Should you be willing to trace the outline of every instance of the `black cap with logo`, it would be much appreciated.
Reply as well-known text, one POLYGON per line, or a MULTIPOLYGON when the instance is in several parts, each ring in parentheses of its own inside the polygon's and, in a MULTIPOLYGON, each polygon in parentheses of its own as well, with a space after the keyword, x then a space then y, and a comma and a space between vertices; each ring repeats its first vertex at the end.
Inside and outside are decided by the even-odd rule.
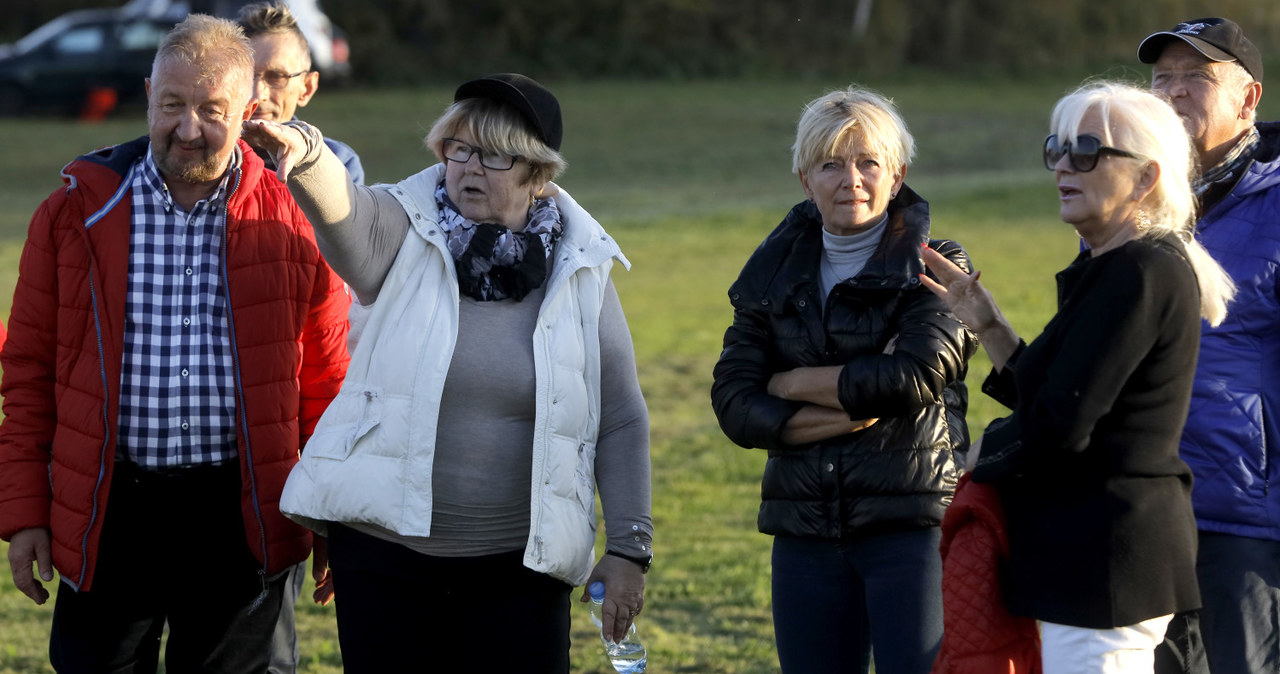
POLYGON ((1170 31, 1157 32, 1144 39, 1138 49, 1139 60, 1144 63, 1155 64, 1171 40, 1182 40, 1214 62, 1238 62, 1260 84, 1263 79, 1263 66, 1259 51, 1245 35, 1239 25, 1228 19, 1209 17, 1180 23, 1170 31))

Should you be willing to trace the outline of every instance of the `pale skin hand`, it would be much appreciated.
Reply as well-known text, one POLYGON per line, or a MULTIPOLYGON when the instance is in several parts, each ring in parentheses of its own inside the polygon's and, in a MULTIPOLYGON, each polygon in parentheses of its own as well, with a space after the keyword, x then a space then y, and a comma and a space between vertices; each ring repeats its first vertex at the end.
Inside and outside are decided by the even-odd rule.
POLYGON ((242 123, 242 136, 251 146, 268 152, 273 158, 277 167, 277 176, 281 182, 287 182, 288 175, 296 165, 306 154, 306 143, 301 131, 278 123, 264 120, 249 120, 242 123))
POLYGON ((838 382, 843 366, 823 366, 821 367, 803 367, 775 374, 771 377, 767 386, 767 392, 771 395, 788 400, 807 402, 828 408, 841 409, 841 404, 838 398, 838 382))
POLYGON ((48 582, 53 580, 53 570, 51 554, 51 532, 45 528, 27 528, 14 534, 9 544, 8 555, 13 581, 16 588, 38 605, 44 604, 50 596, 49 592, 35 577, 32 572, 32 564, 36 563, 41 580, 48 582))
POLYGON ((334 589, 331 572, 328 567, 327 538, 315 534, 313 542, 312 573, 316 586, 313 596, 315 603, 322 605, 328 605, 334 598, 334 589))
POLYGON ((605 584, 605 596, 602 608, 602 636, 614 642, 620 641, 625 637, 634 617, 643 609, 645 577, 639 565, 625 559, 610 555, 603 555, 597 563, 586 582, 579 601, 583 603, 590 602, 590 596, 586 589, 594 582, 600 581, 605 584))
POLYGON ((923 274, 919 276, 923 285, 944 301, 955 315, 978 336, 994 367, 998 370, 1002 369, 1019 345, 1020 339, 995 302, 992 296, 979 281, 980 272, 967 273, 939 253, 926 246, 922 248, 922 257, 926 265, 937 276, 938 282, 923 274))
MULTIPOLYGON (((783 442, 792 445, 811 443, 866 429, 878 422, 876 418, 852 420, 842 407, 838 395, 838 383, 843 366, 823 366, 819 367, 803 367, 774 374, 767 385, 767 393, 783 399, 811 403, 801 409, 788 420, 782 435, 783 442)), ((892 340, 885 353, 892 352, 892 340)))
POLYGON ((782 441, 789 445, 801 445, 828 439, 866 429, 877 423, 878 419, 874 418, 858 420, 851 420, 845 410, 810 404, 802 408, 788 420, 782 435, 782 441))

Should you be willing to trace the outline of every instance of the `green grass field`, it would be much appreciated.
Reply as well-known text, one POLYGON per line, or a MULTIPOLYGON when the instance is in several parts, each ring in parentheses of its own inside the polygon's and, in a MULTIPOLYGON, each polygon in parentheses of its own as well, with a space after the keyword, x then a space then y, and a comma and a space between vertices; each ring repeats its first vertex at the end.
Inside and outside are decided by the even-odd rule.
MULTIPOLYGON (((637 625, 648 646, 651 672, 760 673, 777 671, 770 612, 770 539, 754 530, 764 452, 736 447, 721 435, 708 401, 711 374, 731 312, 725 292, 748 255, 802 194, 790 167, 790 146, 802 104, 845 82, 547 83, 561 98, 565 116, 564 152, 571 166, 560 182, 616 236, 634 267, 614 274, 636 344, 639 375, 651 412, 656 562, 648 580, 646 608, 637 625)), ((1052 104, 1079 80, 1014 83, 921 77, 910 81, 868 83, 896 99, 917 139, 918 156, 907 181, 932 204, 935 237, 955 238, 965 246, 1015 327, 1030 339, 1053 312, 1054 275, 1076 252, 1075 233, 1057 219, 1056 192, 1038 154, 1052 104)), ((76 154, 146 133, 141 112, 93 126, 62 120, 0 120, 0 316, 7 316, 27 220, 42 198, 59 185, 58 169, 76 154)), ((419 90, 323 92, 303 116, 360 152, 371 182, 399 180, 432 162, 419 140, 451 97, 451 87, 419 90)), ((0 576, 0 673, 50 672, 45 654, 52 606, 36 607, 14 590, 7 573, 0 576)), ((305 673, 342 671, 332 610, 308 604, 298 610, 305 673)), ((573 672, 609 672, 583 607, 575 606, 573 672)), ((1002 411, 976 390, 990 365, 982 353, 972 362, 970 426, 976 434, 1002 411)), ((514 626, 496 615, 493 623, 476 629, 514 626)))

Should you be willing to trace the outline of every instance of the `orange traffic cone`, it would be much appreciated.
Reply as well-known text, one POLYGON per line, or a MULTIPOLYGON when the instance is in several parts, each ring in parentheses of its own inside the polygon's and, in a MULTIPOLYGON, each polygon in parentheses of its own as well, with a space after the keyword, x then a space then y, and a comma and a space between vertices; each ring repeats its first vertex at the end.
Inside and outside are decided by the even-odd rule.
POLYGON ((115 107, 118 100, 117 92, 113 88, 105 87, 94 87, 88 91, 82 108, 79 115, 80 120, 86 122, 101 122, 115 107))

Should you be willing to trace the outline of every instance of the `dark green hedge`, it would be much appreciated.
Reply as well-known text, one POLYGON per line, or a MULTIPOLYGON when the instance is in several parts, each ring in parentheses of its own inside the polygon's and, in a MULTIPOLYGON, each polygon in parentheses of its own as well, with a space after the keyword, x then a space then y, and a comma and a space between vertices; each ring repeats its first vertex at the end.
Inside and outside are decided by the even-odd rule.
MULTIPOLYGON (((962 74, 1029 75, 1049 70, 1103 70, 1120 65, 1136 67, 1135 46, 1146 33, 1168 28, 1178 21, 1214 13, 1239 20, 1266 56, 1280 43, 1280 3, 1273 0, 322 0, 322 7, 349 36, 357 82, 373 85, 455 80, 484 72, 519 70, 543 78, 586 77, 680 78, 761 76, 776 77, 834 76, 856 78, 916 69, 962 74), (864 33, 855 29, 855 12, 863 1, 871 7, 864 33)), ((87 0, 2 1, 5 17, 0 38, 11 40, 69 8, 122 2, 87 0)))

